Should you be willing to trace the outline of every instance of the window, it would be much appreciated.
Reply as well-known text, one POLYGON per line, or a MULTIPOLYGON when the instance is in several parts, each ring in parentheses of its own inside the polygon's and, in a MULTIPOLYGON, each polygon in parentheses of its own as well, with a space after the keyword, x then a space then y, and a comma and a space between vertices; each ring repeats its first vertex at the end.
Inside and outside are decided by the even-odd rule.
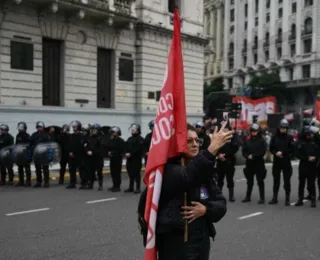
POLYGON ((269 58, 269 51, 265 51, 265 62, 268 62, 269 58))
POLYGON ((231 3, 229 4, 234 5, 235 1, 236 0, 231 0, 231 3))
POLYGON ((293 68, 289 68, 289 79, 291 82, 294 78, 294 69, 293 68))
POLYGON ((21 42, 13 40, 12 40, 10 44, 11 44, 10 48, 11 52, 11 69, 28 70, 33 70, 34 64, 33 65, 34 55, 33 44, 31 43, 21 42))
POLYGON ((292 4, 292 14, 297 12, 297 3, 295 2, 293 3, 292 4))
POLYGON ((296 45, 295 44, 291 44, 290 47, 290 53, 291 57, 294 57, 296 53, 296 45))
POLYGON ((161 96, 161 91, 156 91, 156 101, 159 101, 161 96))
POLYGON ((231 56, 234 52, 234 44, 232 41, 229 45, 229 53, 231 56))
POLYGON ((258 13, 259 9, 259 0, 255 0, 255 12, 258 13))
POLYGON ((270 0, 266 0, 266 7, 267 9, 270 8, 270 0))
POLYGON ((246 21, 245 20, 244 27, 245 32, 246 31, 248 26, 248 22, 246 21))
POLYGON ((312 33, 313 29, 313 23, 312 25, 313 21, 312 18, 307 18, 305 21, 304 25, 305 33, 307 34, 312 33))
POLYGON ((278 2, 279 4, 283 4, 281 3, 284 1, 280 0, 278 2))
POLYGON ((243 66, 244 67, 246 67, 247 63, 247 56, 243 56, 243 62, 242 60, 243 66))
POLYGON ((123 58, 119 58, 119 80, 122 81, 127 81, 132 82, 134 79, 134 61, 131 59, 123 58))
POLYGON ((180 0, 168 0, 168 12, 170 13, 174 13, 174 9, 176 8, 180 9, 180 0))
POLYGON ((313 0, 305 0, 305 7, 307 7, 313 5, 313 0))
POLYGON ((283 14, 283 10, 284 9, 280 8, 278 10, 278 18, 282 18, 283 14))
POLYGON ((230 12, 230 21, 233 22, 234 22, 235 18, 235 14, 234 9, 231 9, 230 12))
POLYGON ((248 40, 244 39, 243 44, 243 52, 246 52, 247 50, 247 41, 248 40))
POLYGON ((148 92, 148 99, 155 99, 155 92, 148 92))
POLYGON ((282 30, 283 29, 279 28, 277 34, 276 44, 277 43, 281 43, 282 41, 282 30))
POLYGON ((269 46, 270 36, 269 32, 267 32, 265 36, 265 45, 268 46, 269 46))
POLYGON ((230 34, 231 36, 234 32, 234 26, 233 25, 229 27, 231 28, 228 30, 230 30, 230 34))
POLYGON ((248 4, 245 4, 245 8, 244 9, 245 13, 245 17, 248 17, 248 4))
POLYGON ((258 48, 258 36, 255 36, 254 41, 254 48, 258 48))
POLYGON ((228 78, 228 87, 229 89, 233 88, 233 79, 232 78, 228 78))
POLYGON ((270 22, 270 13, 267 13, 266 16, 266 21, 267 23, 270 22))
POLYGON ((256 54, 255 53, 253 59, 254 57, 254 64, 257 64, 258 60, 258 55, 256 54))
POLYGON ((231 58, 228 60, 229 66, 229 70, 233 70, 234 66, 234 60, 235 59, 231 58))
POLYGON ((277 49, 277 59, 281 59, 282 55, 282 48, 280 47, 278 48, 277 49))
POLYGON ((305 80, 305 78, 310 78, 311 74, 311 68, 310 64, 306 65, 303 65, 302 68, 302 76, 305 80))
POLYGON ((257 27, 259 22, 258 19, 258 17, 255 17, 255 26, 257 27))
POLYGON ((291 35, 289 36, 291 40, 292 39, 296 39, 296 26, 297 25, 293 24, 291 26, 291 35))
POLYGON ((305 54, 313 52, 312 51, 312 39, 308 39, 304 41, 304 52, 305 54))

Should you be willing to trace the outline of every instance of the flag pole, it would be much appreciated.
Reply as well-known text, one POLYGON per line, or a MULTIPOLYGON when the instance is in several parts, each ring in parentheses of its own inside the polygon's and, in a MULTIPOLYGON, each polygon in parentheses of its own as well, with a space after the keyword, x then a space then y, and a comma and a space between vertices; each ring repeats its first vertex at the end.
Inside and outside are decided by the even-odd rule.
MULTIPOLYGON (((188 240, 188 220, 184 220, 184 242, 187 242, 188 240)), ((186 208, 187 205, 187 192, 184 192, 184 203, 183 203, 186 208)), ((181 166, 185 166, 185 159, 183 158, 181 158, 181 166)))

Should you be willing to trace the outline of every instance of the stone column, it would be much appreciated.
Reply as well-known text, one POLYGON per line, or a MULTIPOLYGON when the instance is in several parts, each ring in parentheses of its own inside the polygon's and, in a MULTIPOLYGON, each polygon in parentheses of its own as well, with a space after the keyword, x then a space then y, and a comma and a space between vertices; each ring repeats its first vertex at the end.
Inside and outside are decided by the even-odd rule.
POLYGON ((204 30, 203 34, 206 35, 208 34, 208 15, 207 10, 206 12, 205 10, 203 23, 204 27, 203 26, 204 30))
POLYGON ((217 60, 220 60, 221 58, 221 44, 222 30, 221 32, 222 26, 222 10, 221 6, 219 6, 217 12, 217 16, 216 33, 216 46, 217 60))
POLYGON ((215 35, 215 30, 214 27, 215 29, 214 17, 215 19, 214 14, 214 10, 212 10, 214 9, 210 10, 210 35, 213 36, 215 35))

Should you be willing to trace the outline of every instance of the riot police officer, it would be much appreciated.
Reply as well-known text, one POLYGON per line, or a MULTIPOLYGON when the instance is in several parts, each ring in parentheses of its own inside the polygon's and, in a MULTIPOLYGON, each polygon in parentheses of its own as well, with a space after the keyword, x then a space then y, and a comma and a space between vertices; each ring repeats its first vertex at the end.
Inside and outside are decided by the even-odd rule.
POLYGON ((140 126, 136 124, 132 124, 131 127, 131 137, 129 137, 126 143, 126 151, 125 155, 127 160, 126 164, 126 168, 130 179, 129 188, 124 192, 133 192, 134 190, 134 184, 136 181, 136 188, 135 193, 141 193, 140 187, 141 183, 141 172, 142 164, 143 148, 144 140, 141 136, 141 130, 140 126))
POLYGON ((195 128, 199 138, 201 139, 200 146, 200 150, 205 150, 209 147, 211 140, 210 142, 210 137, 208 136, 206 132, 206 128, 203 122, 199 121, 195 124, 195 128))
POLYGON ((290 206, 291 181, 292 171, 291 158, 294 151, 294 141, 292 136, 287 133, 289 126, 289 122, 285 119, 280 120, 280 126, 276 134, 272 138, 270 144, 270 152, 274 155, 272 171, 274 183, 273 181, 273 197, 269 204, 278 204, 278 195, 280 184, 281 171, 283 172, 284 188, 286 197, 285 198, 285 205, 290 206))
POLYGON ((146 135, 144 141, 144 152, 145 166, 147 165, 148 153, 150 148, 152 137, 153 130, 154 126, 154 120, 151 120, 148 125, 150 130, 152 131, 146 135))
MULTIPOLYGON (((51 141, 50 135, 44 131, 45 129, 45 125, 43 122, 39 121, 36 123, 36 127, 37 131, 32 134, 31 137, 30 145, 32 149, 33 150, 40 143, 46 143, 51 141)), ((44 183, 44 188, 48 188, 49 186, 49 165, 36 164, 35 166, 36 170, 36 183, 33 188, 37 188, 41 187, 42 183, 42 175, 43 173, 44 183)))
POLYGON ((101 127, 98 123, 94 123, 91 128, 92 130, 92 134, 88 138, 86 148, 88 159, 89 167, 89 183, 88 187, 89 189, 93 189, 96 172, 98 177, 99 186, 98 190, 101 191, 103 188, 103 169, 104 163, 102 155, 102 138, 101 127))
POLYGON ((310 126, 304 126, 303 130, 300 134, 299 139, 297 144, 296 155, 299 160, 300 160, 299 165, 299 189, 298 193, 299 198, 295 206, 303 206, 304 191, 306 182, 307 180, 309 190, 311 203, 311 207, 316 207, 316 190, 315 183, 317 171, 317 161, 319 157, 319 151, 320 153, 319 147, 315 142, 313 136, 312 130, 310 126))
POLYGON ((73 129, 73 134, 71 135, 69 149, 69 163, 70 181, 69 185, 65 188, 70 189, 76 188, 77 179, 76 174, 77 170, 79 170, 81 181, 81 187, 79 188, 85 188, 84 185, 85 180, 86 180, 85 176, 87 173, 85 166, 86 150, 87 139, 85 135, 81 133, 82 125, 79 121, 72 121, 70 125, 73 129))
MULTIPOLYGON (((18 168, 19 180, 16 186, 23 186, 24 184, 24 172, 25 170, 26 178, 26 182, 25 186, 28 187, 32 186, 31 185, 31 174, 30 163, 25 164, 21 164, 17 161, 18 168)), ((26 144, 30 145, 31 138, 29 134, 27 132, 27 126, 25 122, 19 122, 17 127, 18 129, 18 133, 16 136, 16 145, 21 144, 26 144)), ((29 158, 29 161, 31 161, 31 158, 29 158)))
MULTIPOLYGON (((227 183, 227 187, 229 190, 229 199, 230 203, 235 201, 234 196, 234 182, 235 164, 236 160, 235 155, 239 148, 239 145, 237 140, 238 138, 236 134, 237 133, 234 133, 230 143, 225 144, 222 148, 220 148, 218 153, 217 156, 217 169, 218 181, 218 185, 221 191, 223 189, 224 181, 225 176, 226 178, 227 183)), ((229 131, 229 127, 225 126, 225 131, 229 131)))
POLYGON ((108 143, 107 146, 108 156, 110 160, 110 168, 113 185, 113 186, 109 188, 110 191, 115 192, 120 192, 122 166, 123 158, 125 151, 125 142, 121 137, 121 131, 119 127, 115 126, 110 129, 111 134, 111 138, 108 143))
MULTIPOLYGON (((10 146, 14 144, 14 139, 10 133, 9 135, 9 129, 8 125, 4 124, 0 126, 0 150, 5 147, 10 146)), ((5 162, 0 162, 1 179, 0 184, 1 185, 5 185, 6 183, 6 176, 8 172, 8 174, 9 180, 8 185, 13 185, 13 179, 14 175, 13 170, 13 162, 8 164, 3 163, 5 162)))
POLYGON ((58 142, 61 148, 61 155, 60 166, 59 183, 60 185, 64 184, 64 180, 67 164, 69 167, 69 147, 71 138, 70 133, 69 134, 70 129, 69 125, 65 124, 64 124, 61 129, 60 134, 57 138, 57 142, 58 142))
POLYGON ((242 149, 242 154, 245 159, 246 157, 246 165, 244 169, 244 173, 247 180, 247 186, 246 197, 241 201, 245 203, 251 201, 251 197, 254 181, 254 176, 256 176, 257 181, 259 189, 260 200, 257 202, 260 204, 265 204, 265 192, 264 181, 267 172, 265 166, 264 161, 264 157, 266 150, 267 145, 261 134, 260 126, 254 122, 250 128, 250 137, 245 140, 244 145, 242 149))

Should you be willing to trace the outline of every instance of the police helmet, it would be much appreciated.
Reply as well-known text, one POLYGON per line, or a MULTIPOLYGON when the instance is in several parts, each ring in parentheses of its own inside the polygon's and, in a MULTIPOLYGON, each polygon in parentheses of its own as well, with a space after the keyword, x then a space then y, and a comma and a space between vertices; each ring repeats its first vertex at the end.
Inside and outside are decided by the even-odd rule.
POLYGON ((148 123, 149 128, 152 129, 154 126, 155 122, 156 121, 152 120, 148 123))
POLYGON ((201 121, 199 121, 195 123, 194 126, 194 127, 199 128, 203 128, 204 127, 204 123, 201 121))
POLYGON ((288 128, 289 127, 289 123, 288 120, 284 119, 283 118, 280 122, 280 128, 288 128))
POLYGON ((110 133, 114 133, 114 132, 118 133, 119 136, 121 136, 121 129, 119 127, 115 126, 114 126, 110 128, 110 133))
POLYGON ((91 128, 91 125, 90 124, 86 124, 84 125, 83 125, 81 129, 84 131, 85 131, 89 132, 91 128))
POLYGON ((81 130, 82 129, 82 125, 80 121, 76 120, 74 122, 73 120, 70 124, 71 127, 77 127, 78 130, 81 130))
POLYGON ((256 123, 255 123, 251 125, 250 130, 251 131, 260 131, 260 126, 256 123))
POLYGON ((17 128, 19 131, 23 131, 27 130, 27 126, 25 122, 20 122, 17 124, 17 128))
POLYGON ((62 130, 65 130, 69 132, 70 130, 70 129, 69 125, 65 124, 62 126, 62 130))
POLYGON ((3 123, 0 127, 0 130, 5 131, 9 131, 9 129, 8 125, 4 124, 3 123))
POLYGON ((131 124, 131 126, 129 128, 129 130, 135 130, 140 133, 141 133, 141 128, 139 124, 136 124, 135 123, 131 124))
POLYGON ((36 122, 36 129, 41 128, 45 128, 45 124, 41 121, 37 121, 39 122, 36 122))
POLYGON ((101 125, 97 123, 94 123, 91 128, 94 129, 100 130, 101 129, 101 125))

